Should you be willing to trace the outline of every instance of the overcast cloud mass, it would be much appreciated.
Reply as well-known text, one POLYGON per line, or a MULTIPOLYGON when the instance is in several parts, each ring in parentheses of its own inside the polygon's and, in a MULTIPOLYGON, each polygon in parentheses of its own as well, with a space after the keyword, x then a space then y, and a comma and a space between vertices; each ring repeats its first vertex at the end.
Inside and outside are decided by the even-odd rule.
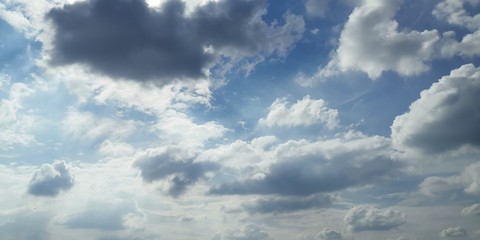
POLYGON ((476 240, 480 235, 480 0, 360 0, 286 0, 2 0, 0 4, 0 240, 142 240, 175 239, 250 240, 403 240, 454 239, 476 240))

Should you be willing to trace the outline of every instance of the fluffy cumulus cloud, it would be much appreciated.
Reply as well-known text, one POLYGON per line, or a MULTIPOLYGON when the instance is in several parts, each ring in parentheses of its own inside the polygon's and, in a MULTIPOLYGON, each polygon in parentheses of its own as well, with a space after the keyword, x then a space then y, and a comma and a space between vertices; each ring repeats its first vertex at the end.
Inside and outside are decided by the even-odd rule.
POLYGON ((321 99, 313 99, 309 96, 305 96, 303 99, 290 106, 289 105, 286 99, 276 99, 269 108, 269 112, 266 118, 261 118, 258 125, 263 126, 273 127, 275 126, 284 127, 307 126, 318 124, 324 124, 329 129, 333 129, 338 126, 338 111, 327 107, 327 103, 321 99))
POLYGON ((465 7, 466 4, 470 4, 473 6, 478 6, 480 3, 480 1, 476 0, 443 0, 436 5, 433 11, 433 15, 438 18, 446 21, 451 24, 455 25, 464 26, 471 30, 475 30, 480 29, 480 14, 478 14, 471 16, 468 12, 465 7))
POLYGON ((478 0, 462 0, 458 1, 454 0, 444 0, 437 4, 432 14, 438 19, 446 21, 451 24, 467 28, 471 32, 463 36, 462 41, 457 41, 455 32, 451 31, 445 32, 443 35, 440 47, 441 55, 444 57, 450 57, 457 55, 472 57, 480 55, 480 14, 473 15, 469 14, 468 7, 477 7, 480 3, 478 0))
POLYGON ((210 68, 214 65, 220 55, 234 60, 239 57, 249 57, 271 55, 285 56, 292 45, 298 41, 304 30, 303 18, 289 14, 285 15, 285 25, 281 26, 274 24, 270 25, 261 19, 265 12, 265 1, 215 1, 199 6, 187 15, 185 3, 178 0, 167 1, 158 9, 150 8, 144 0, 123 0, 119 1, 90 0, 66 5, 60 8, 52 9, 47 15, 56 29, 53 45, 51 63, 56 66, 77 63, 83 64, 95 71, 116 78, 126 78, 140 81, 153 80, 162 85, 176 79, 195 79, 207 77, 210 68))
POLYGON ((480 102, 480 69, 471 64, 466 64, 455 70, 451 71, 450 75, 445 76, 431 86, 429 89, 422 91, 420 98, 411 104, 408 112, 402 115, 396 117, 392 125, 392 137, 394 145, 400 149, 411 149, 418 150, 424 153, 440 153, 457 149, 463 146, 471 146, 478 147, 480 144, 480 125, 480 113, 475 103, 480 102))
POLYGON ((406 215, 403 213, 395 210, 387 209, 379 209, 371 207, 356 206, 349 210, 346 215, 344 219, 350 230, 357 232, 364 231, 379 231, 389 230, 398 227, 406 222, 406 215))
POLYGON ((305 140, 291 140, 277 146, 274 150, 273 161, 264 172, 260 172, 256 177, 224 183, 211 188, 210 193, 215 194, 270 194, 306 196, 317 193, 335 191, 351 187, 364 185, 384 180, 396 175, 401 164, 391 159, 388 154, 390 144, 388 139, 376 136, 370 137, 351 133, 343 138, 334 139, 325 141, 310 142, 305 140))
POLYGON ((242 228, 238 229, 230 229, 226 230, 223 234, 216 234, 213 238, 212 236, 212 240, 270 240, 272 239, 266 231, 261 226, 254 224, 250 223, 245 225, 242 228))
POLYGON ((428 177, 419 185, 420 189, 420 192, 428 196, 454 196, 458 197, 464 194, 467 194, 472 196, 476 196, 480 195, 480 163, 477 162, 468 166, 463 170, 461 174, 447 177, 443 177, 433 176, 428 177))
POLYGON ((188 187, 194 184, 198 181, 206 177, 207 173, 219 168, 218 164, 211 162, 199 162, 195 161, 195 153, 189 153, 188 150, 176 147, 167 147, 169 148, 153 149, 149 149, 134 162, 135 167, 140 168, 141 176, 146 182, 151 182, 160 181, 164 184, 164 188, 169 195, 176 197, 184 193, 188 187))
POLYGON ((73 187, 74 183, 74 176, 70 167, 63 161, 57 161, 52 164, 42 164, 39 170, 34 173, 30 181, 28 188, 28 193, 35 196, 40 196, 53 197, 58 195, 62 191, 66 191, 73 187))
POLYGON ((466 235, 466 231, 463 227, 457 226, 459 227, 452 227, 442 230, 439 234, 440 237, 444 238, 461 237, 467 236, 466 235))
POLYGON ((430 69, 426 62, 432 57, 434 46, 438 39, 438 35, 436 30, 420 32, 416 31, 399 31, 397 22, 393 19, 401 1, 363 0, 360 5, 354 9, 344 27, 340 36, 338 49, 336 51, 334 57, 330 62, 321 72, 319 76, 328 76, 333 74, 338 71, 358 70, 367 73, 370 78, 375 79, 379 77, 385 71, 394 71, 407 76, 418 74, 430 69))
POLYGON ((462 208, 461 214, 464 216, 480 216, 480 203, 477 203, 463 209, 462 208))

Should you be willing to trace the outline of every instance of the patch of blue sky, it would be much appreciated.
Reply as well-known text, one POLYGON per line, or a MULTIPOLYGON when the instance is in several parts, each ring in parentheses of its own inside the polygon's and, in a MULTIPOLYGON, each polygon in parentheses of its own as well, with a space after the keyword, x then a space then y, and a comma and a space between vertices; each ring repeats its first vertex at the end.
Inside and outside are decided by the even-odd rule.
POLYGON ((34 41, 25 38, 23 34, 17 31, 5 21, 0 19, 0 41, 0 71, 10 76, 14 82, 28 82, 31 74, 39 71, 35 64, 34 60, 39 56, 41 49, 41 43, 34 41))

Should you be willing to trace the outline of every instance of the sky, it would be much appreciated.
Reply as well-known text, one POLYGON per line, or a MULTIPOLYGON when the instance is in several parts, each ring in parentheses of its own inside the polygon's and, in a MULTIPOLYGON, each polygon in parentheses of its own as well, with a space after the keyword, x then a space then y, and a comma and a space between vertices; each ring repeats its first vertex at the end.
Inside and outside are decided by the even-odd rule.
POLYGON ((387 240, 480 239, 480 0, 101 0, 0 0, 0 240, 145 240, 168 239, 254 240, 387 240))

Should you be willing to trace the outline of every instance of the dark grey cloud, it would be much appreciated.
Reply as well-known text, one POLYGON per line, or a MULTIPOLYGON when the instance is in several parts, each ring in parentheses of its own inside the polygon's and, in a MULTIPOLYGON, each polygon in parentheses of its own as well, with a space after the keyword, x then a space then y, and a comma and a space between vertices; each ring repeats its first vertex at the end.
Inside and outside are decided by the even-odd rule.
POLYGON ((32 195, 38 196, 42 196, 53 197, 58 195, 62 191, 66 191, 73 187, 74 183, 74 177, 68 165, 63 161, 58 161, 52 164, 43 164, 33 175, 28 187, 28 193, 32 195))
POLYGON ((196 8, 192 13, 186 14, 185 3, 179 0, 170 0, 164 3, 160 9, 150 9, 144 0, 91 0, 72 4, 68 4, 61 8, 52 9, 47 16, 56 28, 51 64, 62 65, 78 63, 86 65, 94 71, 116 78, 125 78, 141 81, 155 80, 162 85, 176 79, 205 77, 205 70, 213 66, 217 56, 222 55, 233 57, 233 52, 244 56, 248 55, 282 53, 299 39, 304 30, 303 19, 295 18, 298 26, 276 35, 276 41, 271 34, 281 32, 282 27, 289 27, 288 22, 283 26, 269 25, 261 19, 265 8, 266 1, 230 0, 209 3, 196 8), (214 51, 205 51, 208 46, 214 51), (295 35, 294 40, 286 36, 295 35))
POLYGON ((176 197, 184 193, 187 189, 187 187, 195 183, 206 176, 204 174, 219 168, 218 164, 210 162, 194 162, 194 158, 181 156, 182 155, 181 150, 175 149, 168 149, 162 152, 140 158, 134 163, 134 166, 140 169, 142 178, 148 182, 163 180, 167 182, 169 186, 167 192, 172 196, 176 197))
POLYGON ((306 196, 317 193, 326 192, 332 192, 350 187, 368 184, 378 181, 387 176, 396 174, 401 164, 386 157, 374 159, 365 164, 358 165, 354 164, 347 159, 340 158, 328 160, 321 156, 310 156, 306 158, 300 158, 293 160, 280 161, 271 166, 266 176, 262 179, 251 179, 222 184, 209 190, 211 194, 268 194, 291 195, 301 195, 306 196))
POLYGON ((428 89, 423 91, 420 98, 411 104, 408 112, 396 118, 392 125, 392 138, 396 147, 403 150, 411 149, 420 151, 426 154, 435 154, 458 149, 464 146, 471 146, 480 147, 480 111, 477 103, 480 102, 480 69, 471 64, 468 64, 452 71, 449 76, 445 76, 435 83, 428 89))
POLYGON ((272 197, 262 198, 257 200, 252 203, 248 203, 243 205, 243 206, 248 212, 253 214, 258 213, 275 213, 290 212, 309 209, 314 208, 319 208, 331 206, 333 199, 330 195, 314 195, 306 197, 272 197))
POLYGON ((380 209, 369 207, 356 206, 349 210, 346 215, 344 219, 350 230, 355 232, 366 231, 384 231, 392 229, 398 227, 406 222, 406 215, 398 211, 389 209, 380 209))

